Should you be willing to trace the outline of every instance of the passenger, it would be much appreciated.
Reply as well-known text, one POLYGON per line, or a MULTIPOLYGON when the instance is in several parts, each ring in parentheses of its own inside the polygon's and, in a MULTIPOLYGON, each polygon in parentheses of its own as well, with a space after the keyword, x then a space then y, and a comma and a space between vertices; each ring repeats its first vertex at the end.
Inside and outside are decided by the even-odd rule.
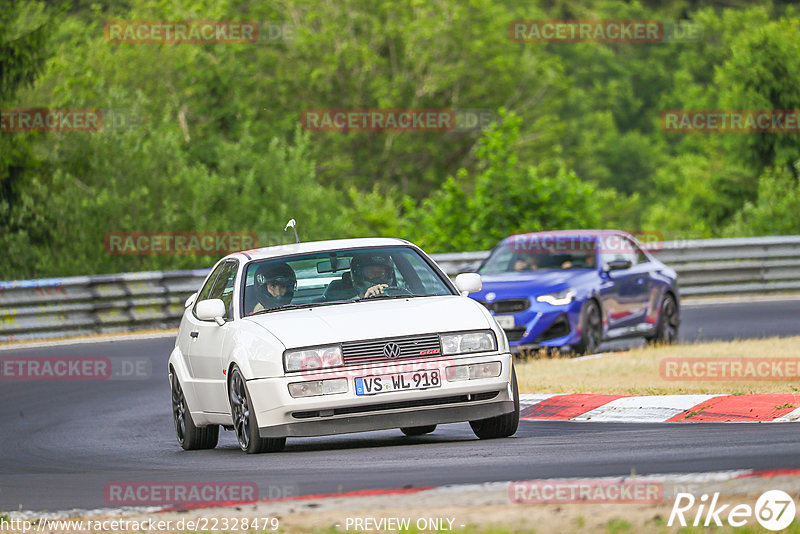
POLYGON ((275 309, 290 303, 296 290, 297 284, 296 274, 288 264, 281 262, 279 263, 262 265, 257 268, 254 278, 254 285, 257 302, 250 313, 255 313, 264 310, 275 309))

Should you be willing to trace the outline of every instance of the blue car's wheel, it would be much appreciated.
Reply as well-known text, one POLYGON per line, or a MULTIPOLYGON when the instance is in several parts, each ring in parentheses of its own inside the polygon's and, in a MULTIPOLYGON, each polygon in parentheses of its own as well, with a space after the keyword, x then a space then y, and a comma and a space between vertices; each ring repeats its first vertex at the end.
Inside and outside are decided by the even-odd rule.
POLYGON ((672 295, 666 294, 662 301, 656 328, 655 335, 647 338, 647 342, 653 344, 672 344, 677 340, 679 324, 680 324, 679 313, 676 301, 672 295))
POLYGON ((596 352, 602 341, 602 319, 600 309, 596 302, 591 299, 585 302, 581 324, 581 335, 579 343, 574 346, 574 349, 577 354, 591 354, 596 352))

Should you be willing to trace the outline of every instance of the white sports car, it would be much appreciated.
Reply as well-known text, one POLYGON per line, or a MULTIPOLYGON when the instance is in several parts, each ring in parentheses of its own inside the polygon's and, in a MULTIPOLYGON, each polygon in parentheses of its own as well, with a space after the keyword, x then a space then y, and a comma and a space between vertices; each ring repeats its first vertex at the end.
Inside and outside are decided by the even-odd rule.
POLYGON ((469 421, 475 434, 482 439, 512 436, 518 428, 519 399, 512 358, 505 335, 485 307, 465 296, 482 288, 479 274, 460 274, 453 283, 422 250, 401 239, 375 238, 301 243, 234 253, 218 261, 198 292, 188 298, 169 366, 173 414, 179 444, 186 450, 215 448, 220 426, 235 431, 241 450, 250 453, 282 450, 288 437, 325 435, 396 428, 411 436, 432 432, 437 424, 469 421))

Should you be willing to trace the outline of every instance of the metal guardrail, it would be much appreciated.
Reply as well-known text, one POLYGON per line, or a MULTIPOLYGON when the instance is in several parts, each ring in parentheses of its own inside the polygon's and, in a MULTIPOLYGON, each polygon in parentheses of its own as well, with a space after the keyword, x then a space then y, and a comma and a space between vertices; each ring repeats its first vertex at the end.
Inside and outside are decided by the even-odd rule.
MULTIPOLYGON (((177 326, 181 316, 185 299, 198 289, 209 269, 183 271, 128 273, 124 274, 0 282, 0 342, 148 329, 163 329, 177 326)), ((656 257, 675 268, 679 275, 681 296, 706 296, 736 294, 753 294, 783 291, 800 290, 800 236, 674 241, 650 244, 649 249, 656 257)), ((433 254, 434 259, 451 277, 467 265, 474 266, 488 256, 488 251, 433 254)))

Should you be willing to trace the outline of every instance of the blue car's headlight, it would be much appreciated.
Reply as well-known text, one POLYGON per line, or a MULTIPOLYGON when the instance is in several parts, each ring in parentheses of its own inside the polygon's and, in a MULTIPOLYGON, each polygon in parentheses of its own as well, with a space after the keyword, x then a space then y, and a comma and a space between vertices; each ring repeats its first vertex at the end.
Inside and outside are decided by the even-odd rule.
POLYGON ((535 299, 539 302, 547 303, 556 306, 569 304, 573 301, 576 294, 575 290, 571 288, 566 289, 561 291, 539 296, 535 299))

